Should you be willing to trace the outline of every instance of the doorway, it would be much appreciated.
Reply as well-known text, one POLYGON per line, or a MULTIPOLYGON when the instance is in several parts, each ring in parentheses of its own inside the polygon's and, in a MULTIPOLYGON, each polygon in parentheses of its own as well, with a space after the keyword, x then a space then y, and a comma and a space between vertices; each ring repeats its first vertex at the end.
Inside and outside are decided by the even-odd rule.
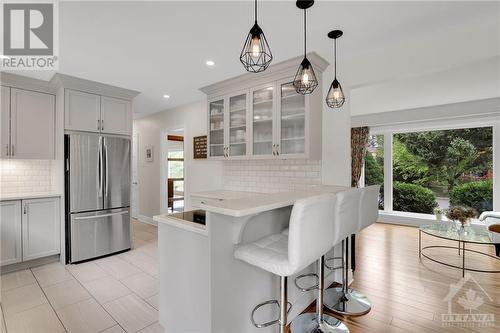
POLYGON ((162 133, 162 142, 161 187, 161 209, 162 213, 168 213, 184 211, 185 200, 184 193, 185 168, 184 159, 184 129, 178 129, 162 133))

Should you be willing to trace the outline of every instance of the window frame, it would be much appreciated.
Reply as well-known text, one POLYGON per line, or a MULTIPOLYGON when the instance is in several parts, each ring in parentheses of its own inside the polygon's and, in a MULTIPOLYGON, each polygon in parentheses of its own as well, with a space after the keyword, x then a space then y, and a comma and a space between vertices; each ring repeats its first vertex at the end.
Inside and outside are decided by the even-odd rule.
MULTIPOLYGON (((493 135, 492 139, 493 155, 493 207, 494 211, 500 211, 500 119, 497 117, 484 117, 476 120, 466 119, 449 119, 427 120, 409 123, 394 124, 383 126, 375 126, 370 128, 370 135, 384 135, 384 209, 379 211, 379 220, 382 222, 400 224, 419 225, 427 223, 432 220, 435 220, 434 215, 406 212, 393 211, 393 134, 459 129, 487 127, 492 127, 493 135)), ((363 168, 363 184, 364 182, 364 166, 363 168)))

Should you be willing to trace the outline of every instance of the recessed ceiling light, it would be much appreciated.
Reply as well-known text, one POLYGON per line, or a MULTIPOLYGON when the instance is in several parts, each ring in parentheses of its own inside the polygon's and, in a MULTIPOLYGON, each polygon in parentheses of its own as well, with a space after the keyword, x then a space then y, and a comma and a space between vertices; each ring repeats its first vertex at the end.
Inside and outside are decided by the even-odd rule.
POLYGON ((216 63, 212 60, 207 60, 206 63, 207 66, 214 66, 215 64, 216 63))
POLYGON ((166 94, 165 95, 164 93, 163 98, 168 99, 170 98, 170 95, 166 94))

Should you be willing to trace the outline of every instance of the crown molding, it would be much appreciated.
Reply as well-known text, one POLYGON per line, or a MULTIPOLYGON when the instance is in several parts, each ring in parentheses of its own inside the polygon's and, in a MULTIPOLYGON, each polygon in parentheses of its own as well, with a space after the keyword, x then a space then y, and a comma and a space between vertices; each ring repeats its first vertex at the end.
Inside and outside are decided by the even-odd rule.
POLYGON ((110 85, 94 81, 83 79, 60 73, 56 73, 50 81, 50 85, 56 90, 63 88, 71 89, 112 97, 119 98, 127 100, 131 100, 141 93, 139 91, 131 90, 110 85))
MULTIPOLYGON (((207 95, 212 96, 222 93, 226 93, 231 91, 240 90, 242 86, 248 87, 257 86, 272 81, 286 78, 295 75, 298 67, 304 56, 298 56, 269 66, 264 72, 256 73, 247 73, 203 87, 198 89, 207 95)), ((329 66, 329 62, 320 56, 315 52, 311 52, 306 55, 313 67, 316 73, 317 77, 322 77, 321 76, 325 69, 329 66)))
POLYGON ((5 72, 0 72, 0 81, 1 85, 16 88, 52 94, 56 94, 56 90, 52 87, 48 81, 46 81, 29 77, 5 72))

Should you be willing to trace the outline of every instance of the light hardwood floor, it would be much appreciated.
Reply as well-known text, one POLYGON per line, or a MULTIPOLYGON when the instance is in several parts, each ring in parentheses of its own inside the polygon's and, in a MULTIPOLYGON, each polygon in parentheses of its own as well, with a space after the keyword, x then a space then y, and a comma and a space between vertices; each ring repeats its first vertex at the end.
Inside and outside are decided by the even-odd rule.
MULTIPOLYGON (((133 251, 80 265, 63 266, 57 263, 1 276, 1 331, 10 333, 55 332, 99 332, 114 333, 125 332, 158 333, 163 331, 157 320, 158 299, 157 230, 154 226, 132 221, 133 233, 133 251)), ((373 309, 369 314, 360 317, 342 318, 352 332, 382 333, 395 332, 500 332, 500 274, 471 273, 492 299, 482 295, 484 302, 479 308, 481 313, 491 313, 495 315, 495 327, 458 328, 442 326, 441 315, 447 312, 447 303, 443 301, 450 288, 450 284, 458 282, 461 278, 461 271, 433 263, 426 259, 418 260, 418 228, 381 224, 375 224, 358 234, 356 241, 357 253, 357 266, 352 287, 358 289, 370 297, 373 303, 373 309)), ((498 262, 471 254, 468 261, 471 266, 495 267, 500 269, 498 262)), ((436 251, 440 259, 459 262, 457 251, 436 251)), ((450 243, 424 235, 424 245, 450 243)), ((475 246, 493 254, 493 247, 475 246)), ((454 309, 461 309, 455 300, 454 309)), ((471 289, 478 289, 472 284, 471 289)))
MULTIPOLYGON (((450 290, 450 284, 455 284, 462 278, 461 271, 434 263, 424 258, 420 260, 418 254, 418 228, 377 223, 362 231, 356 238, 356 269, 354 273, 354 281, 352 287, 368 295, 374 304, 371 312, 364 316, 347 318, 337 317, 346 323, 351 332, 471 332, 500 332, 500 274, 471 273, 471 275, 493 300, 487 298, 474 283, 468 281, 461 293, 470 289, 477 291, 477 295, 483 298, 484 303, 475 312, 495 314, 494 327, 473 327, 469 328, 443 327, 441 314, 447 314, 449 304, 443 300, 450 290)), ((467 254, 467 262, 470 266, 500 270, 500 262, 474 254, 467 254)), ((462 262, 456 250, 432 250, 438 259, 457 264, 462 262)), ((423 236, 423 245, 457 245, 452 242, 438 239, 428 236, 423 236)), ((465 311, 457 302, 460 291, 452 302, 452 312, 460 313, 465 311)), ((494 255, 494 246, 471 246, 473 247, 494 255)))

